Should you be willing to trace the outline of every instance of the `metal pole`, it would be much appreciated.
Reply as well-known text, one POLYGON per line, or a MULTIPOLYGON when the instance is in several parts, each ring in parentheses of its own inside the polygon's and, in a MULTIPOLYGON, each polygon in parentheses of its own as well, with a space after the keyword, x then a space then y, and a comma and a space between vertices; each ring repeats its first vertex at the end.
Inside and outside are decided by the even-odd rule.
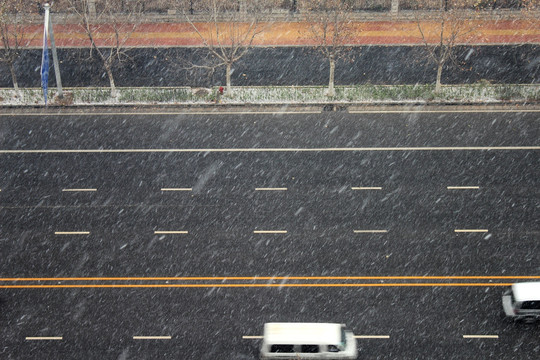
POLYGON ((49 11, 50 11, 50 6, 48 3, 44 3, 44 8, 46 15, 46 20, 48 17, 48 24, 49 36, 51 44, 51 48, 53 57, 53 61, 55 72, 58 96, 59 98, 63 98, 63 93, 61 80, 59 64, 55 44, 53 28, 51 19, 49 11))

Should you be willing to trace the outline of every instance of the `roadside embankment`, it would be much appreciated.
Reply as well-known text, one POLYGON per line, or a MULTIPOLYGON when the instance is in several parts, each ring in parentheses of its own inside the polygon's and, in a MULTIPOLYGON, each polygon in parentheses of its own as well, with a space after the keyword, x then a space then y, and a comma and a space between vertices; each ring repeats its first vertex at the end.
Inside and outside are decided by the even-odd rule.
MULTIPOLYGON (((279 105, 319 105, 334 110, 351 106, 374 105, 451 104, 540 104, 540 84, 526 85, 496 85, 481 83, 473 85, 446 85, 437 93, 433 85, 374 85, 340 86, 336 87, 336 96, 329 97, 325 86, 315 86, 233 87, 231 94, 221 93, 219 88, 161 87, 155 88, 142 87, 117 88, 113 95, 110 88, 65 88, 63 99, 57 98, 56 88, 50 88, 48 94, 49 106, 111 106, 158 105, 210 106, 279 105)), ((0 89, 0 105, 6 107, 26 107, 45 106, 42 90, 38 88, 24 88, 19 90, 9 89, 0 89)))

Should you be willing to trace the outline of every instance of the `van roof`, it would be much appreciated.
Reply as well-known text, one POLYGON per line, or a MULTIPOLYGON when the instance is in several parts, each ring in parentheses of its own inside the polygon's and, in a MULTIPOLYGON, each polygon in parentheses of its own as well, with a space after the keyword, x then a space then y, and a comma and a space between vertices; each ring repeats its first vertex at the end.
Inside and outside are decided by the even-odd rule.
POLYGON ((516 300, 521 302, 524 301, 533 301, 540 300, 540 282, 525 282, 521 283, 516 283, 512 285, 512 291, 516 300))
POLYGON ((266 323, 264 326, 264 338, 266 343, 273 344, 288 344, 292 345, 313 344, 338 344, 342 342, 342 337, 341 333, 342 325, 333 323, 266 323))

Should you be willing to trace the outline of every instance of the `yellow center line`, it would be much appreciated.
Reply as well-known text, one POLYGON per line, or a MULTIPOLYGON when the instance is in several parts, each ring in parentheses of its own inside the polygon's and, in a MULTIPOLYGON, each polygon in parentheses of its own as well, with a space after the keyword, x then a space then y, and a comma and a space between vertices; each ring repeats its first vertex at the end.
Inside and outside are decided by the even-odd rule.
POLYGON ((289 283, 277 284, 273 283, 269 284, 234 284, 212 283, 210 284, 85 284, 71 285, 67 284, 33 285, 0 285, 0 289, 18 289, 41 288, 265 288, 275 288, 292 287, 296 288, 307 287, 387 287, 507 287, 512 285, 512 283, 326 283, 318 284, 314 283, 294 284, 289 283))
POLYGON ((286 188, 255 188, 256 191, 285 191, 288 189, 286 188))
POLYGON ((188 234, 188 231, 154 231, 154 234, 188 234))
POLYGON ((95 192, 98 190, 95 188, 75 188, 71 189, 67 188, 66 189, 62 189, 62 192, 95 192))
POLYGON ((463 338, 471 338, 488 339, 497 339, 500 337, 497 335, 463 335, 463 338))
POLYGON ((57 231, 56 230, 55 235, 88 235, 91 233, 88 231, 57 231))
POLYGON ((484 233, 488 232, 488 229, 454 229, 455 233, 484 233))
POLYGON ((351 187, 352 190, 382 190, 382 187, 351 187))

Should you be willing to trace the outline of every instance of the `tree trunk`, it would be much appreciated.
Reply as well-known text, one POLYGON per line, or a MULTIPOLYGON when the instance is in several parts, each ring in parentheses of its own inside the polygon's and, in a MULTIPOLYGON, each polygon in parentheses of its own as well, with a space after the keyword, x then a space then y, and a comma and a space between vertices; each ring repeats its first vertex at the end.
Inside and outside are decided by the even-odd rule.
POLYGON ((96 7, 95 0, 88 0, 88 12, 91 18, 96 16, 96 7))
POLYGON ((439 93, 441 89, 441 80, 443 67, 443 63, 442 62, 438 64, 437 70, 437 74, 435 92, 438 93, 439 93))
POLYGON ((117 93, 114 79, 111 67, 109 66, 111 65, 105 65, 105 69, 107 73, 109 79, 111 91, 110 93, 112 98, 116 97, 117 95, 117 93))
POLYGON ((243 14, 246 14, 247 12, 247 5, 246 0, 239 0, 239 12, 243 14))
POLYGON ((399 0, 391 0, 391 13, 398 13, 399 9, 399 0))
POLYGON ((231 94, 232 96, 231 78, 231 65, 233 64, 227 63, 226 68, 226 94, 230 96, 231 94))
POLYGON ((18 82, 13 62, 10 63, 10 68, 12 79, 14 89, 18 92, 19 91, 18 82))
POLYGON ((336 96, 335 95, 334 83, 335 63, 335 59, 331 58, 330 59, 330 66, 329 81, 329 85, 327 93, 327 96, 332 97, 336 96))

